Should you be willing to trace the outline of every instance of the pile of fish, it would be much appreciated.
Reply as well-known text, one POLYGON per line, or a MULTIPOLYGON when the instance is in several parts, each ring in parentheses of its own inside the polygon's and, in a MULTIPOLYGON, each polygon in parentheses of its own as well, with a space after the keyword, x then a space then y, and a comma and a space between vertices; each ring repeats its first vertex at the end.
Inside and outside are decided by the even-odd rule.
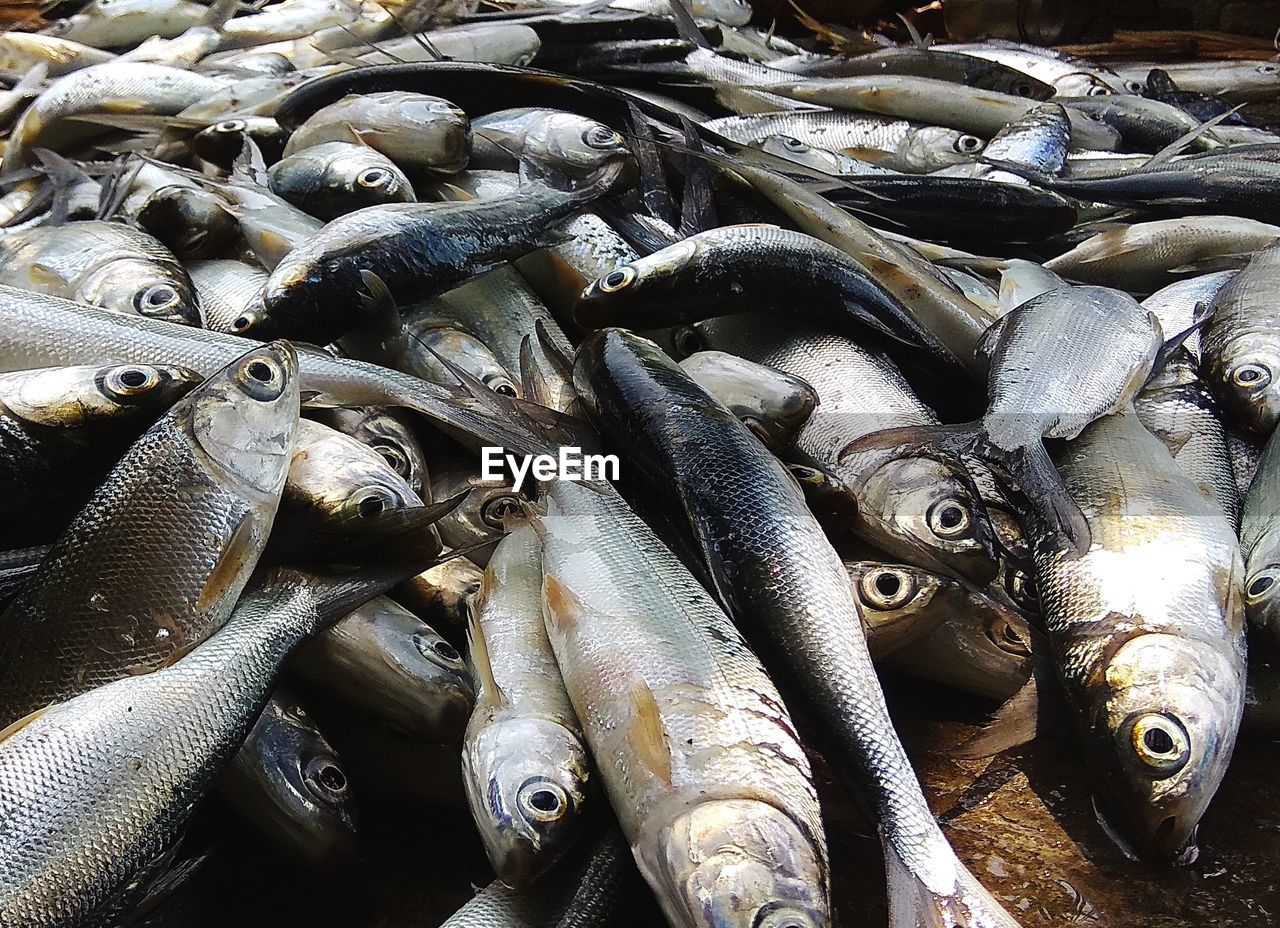
POLYGON ((985 757, 1040 736, 1080 739, 1100 826, 1132 857, 1173 866, 1196 858, 1196 829, 1230 762, 1247 699, 1246 636, 1266 649, 1280 628, 1280 223, 1280 137, 1251 123, 1244 104, 1280 95, 1275 62, 1209 62, 1113 69, 1044 49, 1001 41, 827 46, 755 29, 741 0, 502 0, 486 7, 424 0, 283 0, 247 8, 231 0, 71 0, 46 29, 1 34, 0 173, 0 829, 0 926, 26 928, 125 924, 161 907, 204 857, 182 841, 198 811, 212 803, 240 813, 282 857, 323 870, 356 854, 358 791, 309 707, 334 704, 366 728, 439 749, 440 774, 458 778, 496 880, 445 923, 451 926, 605 926, 644 884, 675 928, 822 928, 833 924, 832 873, 811 757, 818 751, 863 806, 881 842, 893 928, 1011 928, 1019 922, 956 855, 934 817, 889 715, 877 673, 892 670, 989 700, 993 719, 957 753, 985 757))

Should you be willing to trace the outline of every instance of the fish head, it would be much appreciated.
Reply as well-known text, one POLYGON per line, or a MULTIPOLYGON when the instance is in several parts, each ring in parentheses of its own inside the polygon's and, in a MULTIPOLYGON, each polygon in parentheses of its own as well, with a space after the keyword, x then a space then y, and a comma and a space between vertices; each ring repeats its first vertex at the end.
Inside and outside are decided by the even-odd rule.
POLYGON ((211 469, 240 488, 277 499, 284 485, 299 417, 299 382, 297 354, 288 342, 274 342, 254 348, 209 378, 180 404, 188 406, 190 431, 211 469))
POLYGON ((1258 435, 1269 435, 1280 420, 1280 347, 1274 340, 1260 333, 1244 333, 1231 340, 1219 351, 1206 356, 1210 381, 1229 414, 1238 425, 1258 435))
POLYGON ((10 412, 26 421, 48 427, 73 427, 133 417, 156 417, 196 387, 204 379, 196 372, 181 367, 133 364, 108 367, 86 366, 32 370, 0 375, 0 400, 10 412))
POLYGON ((944 587, 955 582, 923 570, 906 565, 862 561, 845 563, 845 567, 850 579, 852 592, 860 607, 869 647, 875 657, 890 653, 931 629, 929 606, 944 587))
POLYGON ((635 850, 640 871, 657 891, 670 923, 701 928, 825 928, 830 925, 828 878, 823 853, 791 818, 775 806, 754 799, 706 800, 679 815, 669 826, 642 838, 635 850))
MULTIPOLYGON (((359 136, 374 141, 384 133, 404 137, 398 141, 410 140, 418 161, 439 173, 452 174, 464 169, 470 157, 472 136, 471 123, 466 113, 451 102, 436 96, 404 91, 390 91, 346 99, 353 110, 364 108, 367 118, 360 121, 370 127, 357 132, 359 136)), ((374 147, 389 150, 384 146, 375 143, 374 147)))
POLYGON ((412 489, 421 496, 427 479, 428 467, 424 450, 410 428, 398 417, 391 412, 379 409, 369 409, 350 433, 376 451, 398 475, 405 479, 412 489))
POLYGON ((189 281, 175 274, 166 273, 150 261, 125 258, 105 263, 83 275, 75 299, 114 312, 198 327, 203 324, 198 299, 189 281))
POLYGON ((944 127, 922 126, 910 130, 904 143, 900 148, 901 160, 915 170, 926 172, 970 161, 984 150, 986 142, 980 137, 944 127))
MULTIPOLYGON (((1274 640, 1280 640, 1280 563, 1269 562, 1261 564, 1251 563, 1244 584, 1246 613, 1251 625, 1255 628, 1263 631, 1274 640)), ((1257 545, 1254 550, 1262 550, 1264 545, 1257 545)))
POLYGON ((361 626, 353 644, 370 655, 382 655, 376 660, 377 670, 366 675, 369 687, 383 692, 382 702, 400 706, 389 718, 390 725, 406 736, 424 743, 454 743, 461 738, 475 703, 475 690, 470 673, 460 652, 432 628, 397 603, 385 597, 378 597, 356 610, 361 626))
POLYGON ((949 575, 959 575, 984 585, 996 577, 998 569, 993 529, 975 488, 961 465, 932 456, 891 457, 850 484, 856 498, 857 520, 871 542, 884 549, 927 565, 949 575))
POLYGON ((641 315, 647 308, 676 306, 688 291, 692 279, 703 265, 700 261, 701 242, 696 235, 614 269, 587 286, 574 305, 574 318, 586 328, 600 328, 613 325, 625 325, 637 329, 654 328, 641 315))
POLYGON ((617 177, 615 183, 624 184, 635 177, 635 162, 624 137, 606 124, 573 113, 553 112, 540 119, 527 133, 521 157, 521 172, 525 175, 545 178, 558 189, 575 189, 588 185, 612 171, 617 177))
POLYGON ((350 436, 305 419, 300 426, 289 469, 285 493, 286 509, 292 513, 301 510, 322 520, 354 525, 377 519, 385 514, 422 506, 422 500, 377 452, 350 436))
POLYGON ((701 386, 731 410, 771 450, 779 451, 790 446, 818 404, 818 394, 807 382, 796 376, 719 351, 698 351, 681 361, 680 366, 701 386))
POLYGON ((1099 814, 1109 832, 1138 856, 1183 862, 1194 860, 1196 827, 1225 773, 1232 751, 1244 704, 1243 654, 1219 643, 1166 634, 1140 634, 1124 642, 1106 665, 1104 679, 1091 701, 1090 730, 1109 771, 1095 800, 1099 814))
POLYGON ((827 150, 809 145, 793 137, 782 135, 774 135, 763 141, 760 146, 766 153, 834 175, 848 173, 846 157, 827 150))
POLYGON ((572 845, 580 833, 590 767, 587 753, 577 735, 550 719, 512 716, 482 726, 466 739, 463 760, 468 799, 490 861, 498 878, 510 886, 526 885, 539 876, 572 845))

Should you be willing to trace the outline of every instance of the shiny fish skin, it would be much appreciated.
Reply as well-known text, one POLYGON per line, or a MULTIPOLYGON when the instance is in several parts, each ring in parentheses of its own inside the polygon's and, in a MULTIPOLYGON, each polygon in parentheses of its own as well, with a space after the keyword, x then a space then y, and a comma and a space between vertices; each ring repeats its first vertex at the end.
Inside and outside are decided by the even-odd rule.
POLYGON ((1163 446, 1132 413, 1100 418, 1055 456, 1066 486, 1090 523, 1094 545, 1076 560, 1037 547, 1036 561, 1043 615, 1061 678, 1087 752, 1098 767, 1098 806, 1108 823, 1136 852, 1159 859, 1194 858, 1195 828, 1224 774, 1243 709, 1245 663, 1243 569, 1234 531, 1219 506, 1184 475, 1163 446))
POLYGON ((683 565, 614 493, 556 480, 549 488, 550 507, 541 531, 544 555, 543 607, 549 639, 604 785, 635 858, 672 924, 685 927, 756 926, 761 908, 771 903, 796 926, 829 926, 826 851, 809 766, 775 688, 734 627, 683 565))
POLYGON ((56 78, 88 66, 105 63, 116 57, 113 53, 100 50, 85 44, 44 34, 15 31, 0 32, 0 69, 23 75, 40 64, 48 68, 48 76, 56 78))
POLYGON ((1207 381, 1236 425, 1256 435, 1268 436, 1280 419, 1280 319, 1274 310, 1277 303, 1277 274, 1280 269, 1280 241, 1260 250, 1246 266, 1218 291, 1211 306, 1212 316, 1201 337, 1201 351, 1207 381))
POLYGON ((356 850, 356 807, 339 756, 301 704, 284 687, 277 687, 243 744, 227 766, 217 785, 225 800, 280 853, 315 870, 332 870, 353 858, 356 850))
POLYGON ((106 309, 195 326, 201 325, 200 304, 188 272, 162 244, 146 233, 119 223, 93 220, 15 231, 0 238, 0 282, 59 297, 77 300, 106 309))
POLYGON ((679 364, 691 378, 740 418, 765 445, 775 452, 783 452, 792 445, 818 404, 817 391, 799 377, 723 352, 703 350, 682 359, 679 364))
POLYGON ((1256 470, 1245 494, 1240 529, 1240 547, 1246 563, 1245 586, 1245 608, 1252 625, 1274 640, 1280 635, 1280 583, 1280 505, 1280 496, 1277 492, 1277 473, 1280 468, 1280 444, 1274 432, 1265 445, 1256 466, 1256 470))
POLYGON ((408 179, 395 163, 375 149, 349 142, 336 141, 313 145, 299 150, 272 165, 268 172, 272 191, 317 218, 329 220, 361 207, 397 202, 416 202, 416 197, 408 179))
POLYGON ((0 921, 35 928, 63 928, 97 920, 110 923, 126 911, 160 872, 193 811, 243 740, 269 696, 281 663, 293 648, 319 626, 395 581, 396 574, 388 570, 325 578, 281 569, 243 598, 224 629, 173 665, 145 675, 119 680, 51 708, 0 742, 0 812, 7 825, 0 839, 0 921))
MULTIPOLYGON (((1173 283, 1160 289, 1143 301, 1143 306, 1160 320, 1162 331, 1171 335, 1185 331, 1192 327, 1198 306, 1206 309, 1211 306, 1218 292, 1237 272, 1233 270, 1206 274, 1173 283)), ((1201 353, 1201 330, 1191 333, 1182 344, 1198 360, 1201 353)))
POLYGON ((841 771, 857 785, 877 817, 888 875, 891 925, 977 924, 1012 928, 1016 923, 960 862, 935 821, 891 723, 862 632, 862 620, 843 565, 786 471, 733 416, 693 383, 651 343, 617 330, 604 330, 585 341, 576 355, 575 380, 598 425, 623 446, 673 516, 683 519, 692 530, 719 594, 741 620, 765 635, 834 741, 841 771), (609 425, 624 414, 634 420, 625 429, 609 425))
POLYGON ((251 350, 177 404, 133 446, 56 543, 29 587, 0 615, 0 721, 6 726, 31 712, 127 675, 156 670, 212 634, 226 620, 266 543, 280 499, 298 416, 297 358, 289 345, 274 343, 251 350))
POLYGON ((405 480, 413 491, 426 501, 430 501, 428 469, 425 453, 414 433, 401 414, 380 407, 337 407, 330 409, 312 411, 311 416, 326 425, 352 437, 376 451, 397 474, 405 480))
POLYGON ((267 279, 267 274, 260 268, 240 261, 225 259, 208 259, 189 262, 186 266, 199 299, 204 319, 204 329, 231 334, 233 323, 253 301, 267 279))
POLYGON ((77 13, 67 18, 55 21, 47 30, 54 36, 100 48, 132 46, 153 36, 172 38, 205 21, 209 14, 208 6, 188 0, 92 0, 77 13))
POLYGON ((478 688, 476 705, 463 742, 463 775, 469 804, 494 872, 506 885, 519 886, 533 881, 565 853, 581 835, 589 792, 591 766, 581 729, 556 664, 542 616, 541 596, 543 579, 541 546, 534 528, 526 524, 516 528, 501 541, 490 558, 473 613, 470 655, 478 688))

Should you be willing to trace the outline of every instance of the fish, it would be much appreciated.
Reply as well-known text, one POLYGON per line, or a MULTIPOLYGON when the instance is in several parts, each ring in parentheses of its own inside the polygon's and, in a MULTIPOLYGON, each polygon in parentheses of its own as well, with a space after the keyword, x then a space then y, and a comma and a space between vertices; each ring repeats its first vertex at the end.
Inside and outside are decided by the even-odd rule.
POLYGON ((1157 860, 1194 860, 1195 831, 1224 774, 1243 711, 1245 663, 1243 565, 1234 530, 1221 507, 1190 480, 1133 413, 1103 416, 1054 456, 1068 490, 1089 522, 1093 546, 1080 558, 1037 546, 1035 557, 1044 624, 1082 744, 1095 771, 1095 805, 1110 834, 1135 853, 1157 860))
POLYGON ((214 332, 230 333, 232 323, 249 306, 267 279, 267 274, 260 267, 233 259, 202 259, 187 262, 185 266, 200 301, 201 312, 204 318, 203 327, 214 332))
POLYGON ((830 924, 827 856, 809 765, 775 688, 750 650, 716 603, 664 544, 613 491, 559 480, 548 485, 548 509, 539 532, 543 550, 542 609, 551 646, 604 787, 640 869, 672 926, 754 926, 769 920, 806 928, 824 928, 830 924))
POLYGON ((394 591, 394 598, 417 614, 444 627, 464 628, 468 625, 471 606, 482 585, 483 573, 471 560, 455 551, 448 549, 440 556, 449 559, 407 580, 394 591))
MULTIPOLYGON (((1185 91, 1223 96, 1235 103, 1266 99, 1280 94, 1280 65, 1273 61, 1236 60, 1231 61, 1198 60, 1178 63, 1162 63, 1159 67, 1185 91)), ((1116 70, 1123 78, 1144 85, 1154 65, 1139 63, 1119 63, 1116 70)))
POLYGON ((1113 85, 1118 82, 1114 75, 1076 59, 1069 59, 1037 46, 988 40, 984 42, 962 43, 941 43, 930 47, 932 51, 968 56, 1001 64, 1049 85, 1053 90, 1053 97, 1080 97, 1107 96, 1118 93, 1137 93, 1140 88, 1135 84, 1119 88, 1113 85))
POLYGON ((581 836, 595 786, 580 724, 561 678, 542 617, 542 548, 533 526, 525 524, 513 529, 498 545, 488 562, 469 628, 469 655, 477 681, 476 707, 467 726, 463 744, 463 773, 469 807, 496 876, 509 886, 531 884, 567 852, 581 836))
POLYGON ((362 207, 401 202, 416 202, 416 196, 409 180, 401 169, 389 158, 367 145, 339 141, 316 144, 297 151, 272 165, 268 172, 272 191, 318 219, 329 220, 362 207))
POLYGON ((424 500, 431 500, 426 452, 403 416, 391 410, 375 407, 336 407, 310 412, 311 417, 367 445, 379 454, 392 469, 407 482, 411 490, 424 500))
POLYGON ((618 160, 630 161, 631 155, 623 136, 606 124, 568 112, 531 108, 498 111, 478 118, 472 124, 473 139, 470 165, 480 170, 520 170, 526 177, 551 179, 552 184, 575 186, 588 182, 618 160))
POLYGON ((750 430, 770 449, 779 454, 792 446, 819 403, 818 392, 801 378, 723 351, 703 350, 687 356, 679 362, 682 369, 700 386, 737 415, 750 430))
POLYGON ((934 598, 947 592, 949 584, 942 577, 917 569, 885 562, 845 560, 844 564, 854 598, 858 604, 868 651, 873 660, 879 661, 923 638, 929 637, 949 616, 945 607, 929 608, 934 598))
POLYGON ((868 350, 852 337, 814 326, 784 325, 764 317, 743 316, 705 322, 691 331, 699 346, 722 350, 800 378, 816 390, 819 403, 797 438, 795 448, 801 458, 813 461, 834 475, 840 491, 853 499, 853 518, 836 523, 908 563, 985 584, 995 577, 997 565, 992 528, 977 491, 962 463, 927 454, 882 454, 842 458, 841 453, 852 438, 899 426, 933 424, 938 417, 913 391, 894 362, 882 353, 868 350))
POLYGON ((18 74, 25 74, 42 64, 47 70, 48 76, 56 78, 88 66, 107 63, 117 57, 114 53, 96 48, 90 45, 48 34, 6 30, 0 36, 0 69, 18 74))
POLYGON ((444 174, 456 173, 466 167, 471 147, 471 126, 466 114, 446 99, 417 93, 388 91, 348 96, 317 111, 291 133, 284 150, 285 157, 322 143, 339 141, 364 145, 382 153, 399 165, 416 167, 444 174))
POLYGON ((340 757, 301 703, 284 687, 278 685, 240 748, 229 761, 217 784, 219 793, 236 812, 282 854, 318 871, 332 871, 352 859, 356 851, 357 814, 353 794, 340 757))
POLYGON ((450 383, 453 379, 451 365, 473 376, 485 387, 500 395, 518 398, 521 394, 518 376, 502 364, 486 344, 465 328, 455 323, 432 315, 428 313, 416 313, 404 320, 404 330, 408 338, 407 350, 393 363, 396 368, 406 373, 438 383, 450 383))
POLYGON ((386 596, 378 596, 346 615, 305 644, 291 658, 285 672, 302 687, 347 706, 365 718, 414 741, 427 744, 453 744, 460 740, 475 701, 474 682, 461 653, 425 622, 386 596))
POLYGON ((108 49, 135 45, 153 36, 171 38, 205 22, 211 13, 209 7, 187 0, 92 0, 73 15, 53 22, 48 26, 48 34, 63 40, 82 43, 92 47, 108 49))
POLYGON ((123 677, 151 672, 170 663, 215 632, 227 619, 266 544, 281 497, 299 412, 297 361, 291 346, 272 342, 244 353, 176 404, 133 445, 54 544, 35 577, 0 616, 0 718, 7 725, 33 712, 123 677))
POLYGON ((380 591, 413 567, 397 569, 388 565, 328 575, 277 569, 239 602, 224 628, 172 665, 148 674, 121 679, 52 706, 44 706, 0 740, 0 807, 7 825, 0 844, 0 919, 39 928, 123 917, 163 870, 195 808, 214 786, 221 771, 241 745, 270 696, 282 663, 295 646, 318 628, 380 591))
POLYGON ((1276 517, 1277 506, 1273 487, 1278 445, 1274 432, 1263 447, 1254 472, 1243 496, 1240 523, 1240 549, 1246 565, 1244 585, 1245 609, 1251 625, 1273 640, 1279 627, 1275 605, 1276 581, 1280 573, 1280 556, 1277 552, 1276 517))
POLYGON ((1243 269, 1218 291, 1210 305, 1210 319, 1200 339, 1204 374, 1210 387, 1222 403, 1233 424, 1250 433, 1261 436, 1269 435, 1280 420, 1280 352, 1270 290, 1275 268, 1280 260, 1280 242, 1273 242, 1257 252, 1243 269))
POLYGON ((236 224, 223 199, 180 172, 166 169, 148 161, 135 161, 121 166, 118 178, 103 195, 107 202, 100 210, 135 223, 154 236, 179 257, 185 260, 218 253, 230 243, 236 232, 236 224))
POLYGON ((894 447, 931 432, 955 450, 976 454, 1009 478, 1041 519, 1066 546, 1081 554, 1089 549, 1089 526, 1068 495, 1043 443, 1043 438, 1072 438, 1096 418, 1126 408, 1150 375, 1164 341, 1159 320, 1126 294, 1105 288, 1084 286, 1048 291, 1027 301, 994 323, 983 340, 983 349, 992 359, 988 383, 989 409, 976 424, 896 429, 857 439, 846 448, 844 455, 894 447))
POLYGON ((187 271, 164 245, 146 233, 122 224, 93 220, 57 226, 44 226, 13 231, 0 238, 0 283, 83 302, 112 311, 198 327, 202 320, 199 300, 187 271))
POLYGON ((74 499, 97 486, 127 449, 156 419, 204 380, 194 372, 180 367, 156 365, 88 366, 37 369, 0 375, 0 471, 8 492, 0 502, 0 511, 11 514, 47 507, 60 499, 74 499))
POLYGON ((486 62, 524 66, 530 64, 541 48, 541 40, 536 30, 525 24, 493 22, 464 24, 431 30, 425 39, 420 34, 388 39, 372 43, 370 49, 359 54, 359 61, 370 64, 437 60, 430 50, 423 47, 424 42, 441 57, 451 60, 486 62))

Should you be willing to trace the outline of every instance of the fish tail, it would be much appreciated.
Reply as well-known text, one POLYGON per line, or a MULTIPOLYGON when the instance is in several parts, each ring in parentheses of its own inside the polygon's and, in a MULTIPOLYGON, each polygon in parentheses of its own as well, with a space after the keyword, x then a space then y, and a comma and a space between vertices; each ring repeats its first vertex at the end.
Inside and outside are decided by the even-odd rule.
POLYGON ((1038 518, 1049 532, 1065 540, 1078 556, 1085 553, 1091 544, 1091 532, 1088 522, 1068 491, 1042 442, 1035 441, 1009 449, 990 442, 982 434, 972 449, 974 454, 986 461, 1005 476, 1026 502, 1032 514, 1038 518))
POLYGON ((956 857, 944 840, 939 836, 938 845, 928 859, 929 879, 912 871, 889 839, 883 841, 886 868, 889 928, 1018 928, 1018 924, 956 857))

